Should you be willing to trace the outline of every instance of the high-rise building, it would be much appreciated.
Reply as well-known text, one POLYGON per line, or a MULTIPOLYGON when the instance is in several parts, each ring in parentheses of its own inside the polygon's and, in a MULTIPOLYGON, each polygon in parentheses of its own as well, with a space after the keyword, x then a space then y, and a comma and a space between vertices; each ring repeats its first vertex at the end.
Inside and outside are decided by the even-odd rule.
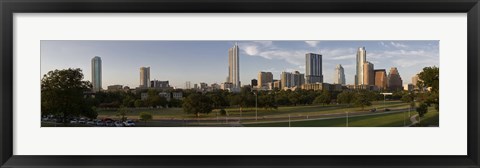
POLYGON ((403 88, 403 82, 401 78, 397 68, 396 67, 392 67, 389 72, 388 77, 388 88, 391 90, 402 90, 403 88))
POLYGON ((323 83, 322 63, 322 55, 320 54, 311 53, 307 53, 305 59, 306 57, 306 83, 323 83))
POLYGON ((186 81, 185 85, 185 89, 191 89, 191 82, 190 81, 186 81))
POLYGON ((344 69, 341 64, 338 64, 335 69, 334 82, 332 83, 337 84, 345 85, 346 84, 345 77, 344 69))
POLYGON ((363 84, 366 85, 375 85, 375 81, 374 66, 373 64, 369 62, 365 62, 363 66, 363 84))
POLYGON ((267 87, 268 87, 267 83, 269 83, 273 82, 273 74, 270 72, 262 72, 262 71, 258 73, 258 88, 261 88, 266 86, 267 87))
POLYGON ((375 85, 378 89, 383 90, 387 89, 387 75, 385 69, 376 69, 378 70, 374 70, 375 76, 375 85))
POLYGON ((305 81, 304 74, 302 74, 297 71, 296 71, 292 73, 288 72, 282 72, 280 77, 281 79, 281 88, 288 88, 297 87, 301 87, 301 85, 305 83, 305 81))
POLYGON ((236 42, 235 45, 231 48, 229 48, 229 54, 228 52, 229 58, 229 74, 226 81, 233 84, 233 88, 240 88, 240 76, 239 71, 240 73, 239 66, 239 48, 236 42))
POLYGON ((91 60, 91 70, 92 76, 91 74, 92 79, 92 83, 93 87, 92 90, 93 92, 97 92, 102 90, 102 62, 100 57, 96 56, 91 60))
POLYGON ((161 81, 157 80, 153 80, 150 82, 150 86, 151 88, 164 89, 169 89, 171 88, 169 84, 169 81, 161 81))
POLYGON ((146 88, 149 87, 150 81, 150 67, 141 67, 140 70, 140 87, 146 88))
POLYGON ((356 56, 356 70, 355 81, 355 85, 364 85, 364 71, 363 73, 364 68, 364 64, 366 61, 366 52, 365 47, 361 47, 360 49, 359 47, 356 56))
POLYGON ((412 79, 412 84, 416 89, 418 87, 417 84, 419 80, 419 78, 418 74, 417 74, 413 76, 412 79))
POLYGON ((258 83, 257 79, 253 79, 252 78, 251 83, 252 88, 257 86, 258 84, 258 83))

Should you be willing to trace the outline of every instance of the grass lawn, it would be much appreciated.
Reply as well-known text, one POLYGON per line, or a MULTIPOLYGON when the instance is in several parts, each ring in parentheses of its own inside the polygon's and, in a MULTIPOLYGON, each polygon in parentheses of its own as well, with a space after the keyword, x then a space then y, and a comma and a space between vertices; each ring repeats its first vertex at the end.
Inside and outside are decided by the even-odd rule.
MULTIPOLYGON (((405 119, 405 123, 407 126, 411 124, 410 118, 407 111, 404 115, 401 111, 400 113, 386 114, 367 116, 349 117, 349 127, 404 127, 404 117, 405 119)), ((309 121, 299 121, 291 122, 291 127, 346 127, 346 118, 338 118, 334 119, 315 120, 309 121)), ((438 113, 432 107, 427 114, 423 117, 421 121, 422 125, 433 125, 438 126, 438 113)), ((282 122, 280 123, 271 123, 249 124, 243 124, 244 126, 249 127, 288 127, 290 123, 286 122, 282 122)), ((415 115, 417 112, 411 112, 411 115, 415 115)))
MULTIPOLYGON (((324 106, 320 105, 301 105, 297 106, 279 107, 277 110, 271 109, 258 108, 258 117, 285 117, 289 115, 296 116, 317 115, 321 114, 334 113, 339 113, 347 111, 353 112, 354 111, 361 111, 361 108, 357 107, 348 107, 344 105, 328 105, 324 106)), ((162 109, 131 109, 131 112, 126 115, 130 119, 138 119, 139 114, 142 112, 148 112, 152 114, 154 119, 185 118, 197 118, 192 114, 185 114, 182 108, 166 108, 162 109)), ((372 108, 376 108, 380 110, 384 108, 406 108, 409 106, 407 104, 400 101, 389 101, 385 103, 385 107, 383 104, 383 101, 372 102, 373 106, 365 107, 365 111, 372 108)), ((248 108, 243 108, 241 115, 239 108, 228 108, 224 109, 228 112, 229 117, 239 117, 240 115, 243 117, 255 117, 255 107, 250 107, 248 108)), ((102 109, 98 111, 99 118, 112 118, 116 119, 121 117, 116 116, 118 110, 108 110, 102 109)), ((220 110, 216 109, 207 115, 201 115, 201 118, 215 118, 220 110)))

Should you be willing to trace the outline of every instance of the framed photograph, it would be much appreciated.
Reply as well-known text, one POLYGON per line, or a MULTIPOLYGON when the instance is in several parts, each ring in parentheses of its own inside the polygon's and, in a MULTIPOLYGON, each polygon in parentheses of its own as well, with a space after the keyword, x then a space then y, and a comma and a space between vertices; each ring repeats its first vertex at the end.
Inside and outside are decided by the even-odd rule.
POLYGON ((1 94, 0 167, 253 167, 479 167, 478 142, 478 110, 479 0, 390 1, 348 0, 335 2, 322 0, 302 1, 281 0, 235 1, 182 1, 152 0, 142 1, 120 0, 106 1, 23 0, 19 1, 1 1, 1 94))

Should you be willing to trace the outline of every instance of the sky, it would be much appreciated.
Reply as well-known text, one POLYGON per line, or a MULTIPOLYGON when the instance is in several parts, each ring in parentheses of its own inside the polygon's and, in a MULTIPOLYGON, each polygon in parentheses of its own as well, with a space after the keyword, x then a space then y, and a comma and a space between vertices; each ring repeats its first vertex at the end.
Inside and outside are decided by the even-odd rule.
POLYGON ((292 72, 294 71, 305 72, 305 53, 317 53, 322 54, 324 83, 332 83, 336 65, 341 64, 345 70, 346 84, 354 84, 356 52, 359 47, 365 47, 367 53, 366 60, 374 64, 374 69, 386 69, 387 73, 391 67, 397 67, 404 84, 411 83, 411 78, 425 67, 430 66, 439 66, 439 41, 435 40, 425 41, 298 41, 107 41, 61 40, 41 40, 41 76, 54 69, 80 68, 84 72, 84 80, 91 81, 91 59, 96 56, 102 57, 102 86, 105 90, 109 85, 124 85, 132 88, 140 86, 140 67, 150 67, 150 80, 168 80, 171 86, 179 88, 185 88, 185 82, 190 81, 192 88, 195 83, 205 82, 209 84, 225 82, 228 72, 228 49, 237 42, 240 49, 240 80, 242 85, 250 84, 251 79, 256 79, 259 71, 273 72, 274 79, 279 79, 282 71, 292 72))

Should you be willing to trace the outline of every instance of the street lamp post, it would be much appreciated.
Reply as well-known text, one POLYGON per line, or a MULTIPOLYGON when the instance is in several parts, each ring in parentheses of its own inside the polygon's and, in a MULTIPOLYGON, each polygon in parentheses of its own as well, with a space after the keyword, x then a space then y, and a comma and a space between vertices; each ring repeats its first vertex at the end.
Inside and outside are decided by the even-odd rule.
POLYGON ((254 93, 256 98, 255 99, 255 109, 256 107, 255 111, 256 109, 255 113, 256 111, 256 115, 255 118, 257 122, 258 120, 258 108, 257 103, 258 99, 258 95, 255 91, 254 93))
POLYGON ((386 95, 392 95, 392 93, 379 93, 382 94, 384 97, 384 104, 383 102, 384 106, 384 111, 386 111, 386 95))

